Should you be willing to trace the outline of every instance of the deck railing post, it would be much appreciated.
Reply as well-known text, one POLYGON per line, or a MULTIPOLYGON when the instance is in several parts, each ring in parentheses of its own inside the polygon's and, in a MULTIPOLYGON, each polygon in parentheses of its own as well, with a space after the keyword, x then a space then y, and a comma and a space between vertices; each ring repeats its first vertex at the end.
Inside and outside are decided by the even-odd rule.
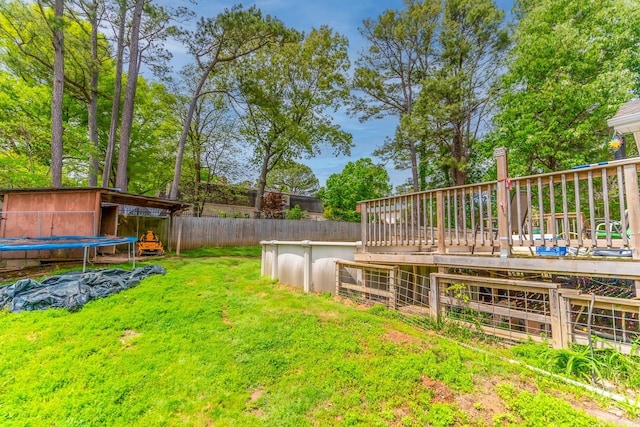
POLYGON ((436 211, 437 231, 438 249, 438 253, 442 254, 446 254, 445 229, 445 217, 444 194, 442 191, 436 191, 436 211))
POLYGON ((359 203, 358 206, 360 208, 361 218, 361 238, 363 251, 365 252, 368 244, 367 238, 368 218, 367 207, 367 203, 359 203))
POLYGON ((498 229, 500 252, 501 259, 505 260, 511 253, 510 232, 510 228, 508 216, 510 212, 508 203, 509 197, 507 154, 506 148, 501 147, 494 150, 494 157, 496 161, 498 182, 497 183, 498 220, 498 229))
POLYGON ((626 205, 628 209, 628 225, 630 229, 632 248, 632 255, 633 259, 640 259, 640 236, 640 197, 638 183, 637 164, 630 164, 624 166, 626 205))

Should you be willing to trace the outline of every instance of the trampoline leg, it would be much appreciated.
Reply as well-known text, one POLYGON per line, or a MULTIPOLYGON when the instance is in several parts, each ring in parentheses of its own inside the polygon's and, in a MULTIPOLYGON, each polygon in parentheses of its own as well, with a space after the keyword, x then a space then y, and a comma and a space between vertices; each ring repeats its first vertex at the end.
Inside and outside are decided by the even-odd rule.
POLYGON ((84 248, 83 266, 82 272, 84 273, 86 271, 86 267, 88 252, 88 248, 86 245, 84 248))
POLYGON ((132 269, 135 269, 135 261, 136 257, 135 250, 135 244, 132 243, 131 245, 132 263, 132 269))

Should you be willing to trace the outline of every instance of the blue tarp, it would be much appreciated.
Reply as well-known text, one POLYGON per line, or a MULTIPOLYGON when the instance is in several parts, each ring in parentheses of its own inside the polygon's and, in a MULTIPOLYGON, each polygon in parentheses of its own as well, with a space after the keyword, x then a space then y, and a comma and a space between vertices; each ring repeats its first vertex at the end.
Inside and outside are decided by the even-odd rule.
POLYGON ((153 274, 165 274, 166 270, 162 266, 156 265, 150 265, 129 271, 121 269, 110 269, 84 272, 72 272, 55 276, 39 281, 31 279, 22 279, 8 286, 0 288, 0 309, 8 309, 13 312, 27 311, 52 308, 66 308, 70 310, 78 309, 92 299, 104 297, 138 285, 141 280, 153 274))

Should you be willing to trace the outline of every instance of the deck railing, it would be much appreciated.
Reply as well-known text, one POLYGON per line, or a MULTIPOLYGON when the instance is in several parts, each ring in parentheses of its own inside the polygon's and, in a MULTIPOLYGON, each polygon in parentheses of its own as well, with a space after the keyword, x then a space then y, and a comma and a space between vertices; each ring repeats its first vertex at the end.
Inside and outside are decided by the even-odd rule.
POLYGON ((606 248, 625 251, 635 259, 640 259, 640 252, 631 242, 640 240, 640 201, 638 185, 638 172, 640 158, 584 166, 565 171, 522 177, 508 177, 507 156, 505 149, 497 149, 495 153, 498 175, 497 181, 420 192, 367 201, 360 204, 362 215, 362 242, 366 250, 426 251, 442 253, 487 250, 507 256, 518 250, 562 255, 567 251, 577 253, 595 248, 606 248))

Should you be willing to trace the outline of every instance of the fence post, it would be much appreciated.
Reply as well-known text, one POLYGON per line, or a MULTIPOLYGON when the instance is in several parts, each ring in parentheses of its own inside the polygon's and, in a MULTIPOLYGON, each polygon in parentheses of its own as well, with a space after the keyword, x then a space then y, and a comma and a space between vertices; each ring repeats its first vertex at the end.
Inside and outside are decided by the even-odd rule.
POLYGON ((398 277, 398 267, 395 267, 391 270, 389 270, 389 308, 395 311, 396 307, 396 281, 398 277))
POLYGON ((561 330, 561 348, 569 348, 572 338, 571 310, 570 297, 564 295, 568 290, 563 290, 558 292, 558 305, 560 318, 561 330))
POLYGON ((429 307, 429 311, 434 320, 437 322, 440 320, 440 298, 438 286, 438 279, 435 274, 431 274, 430 277, 429 307))
POLYGON ((182 228, 183 222, 182 217, 180 214, 178 217, 178 231, 176 243, 176 256, 180 256, 180 250, 182 234, 182 228))
POLYGON ((566 347, 564 340, 567 333, 563 330, 562 309, 563 305, 561 305, 558 289, 549 289, 549 303, 551 322, 552 346, 555 348, 561 348, 566 347))
POLYGON ((498 212, 498 225, 500 252, 500 258, 504 261, 507 257, 511 255, 509 218, 510 212, 508 203, 509 197, 508 172, 507 157, 507 152, 505 147, 501 147, 494 150, 494 157, 496 160, 498 184, 497 185, 498 212))
POLYGON ((445 228, 445 216, 444 197, 444 193, 441 191, 436 191, 436 212, 437 228, 438 250, 438 254, 446 254, 445 228))

